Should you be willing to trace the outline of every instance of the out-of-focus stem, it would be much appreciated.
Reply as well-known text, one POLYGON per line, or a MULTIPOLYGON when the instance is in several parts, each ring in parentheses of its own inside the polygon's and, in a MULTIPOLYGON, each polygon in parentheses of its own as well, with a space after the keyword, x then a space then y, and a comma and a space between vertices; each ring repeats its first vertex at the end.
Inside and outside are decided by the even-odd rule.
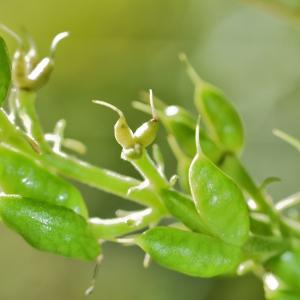
POLYGON ((38 143, 40 148, 43 153, 51 151, 49 144, 45 141, 44 136, 43 130, 42 130, 36 110, 35 105, 36 97, 36 93, 32 91, 28 91, 20 89, 17 89, 16 103, 16 107, 19 116, 27 133, 32 139, 38 143))

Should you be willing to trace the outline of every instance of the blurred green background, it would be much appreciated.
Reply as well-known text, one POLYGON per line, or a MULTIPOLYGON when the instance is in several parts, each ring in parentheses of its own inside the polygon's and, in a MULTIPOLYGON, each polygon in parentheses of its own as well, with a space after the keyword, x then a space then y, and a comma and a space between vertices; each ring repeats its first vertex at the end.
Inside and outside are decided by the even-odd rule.
MULTIPOLYGON (((243 159, 258 182, 269 176, 279 176, 283 181, 274 185, 269 189, 276 200, 298 190, 300 174, 299 169, 300 158, 295 150, 273 136, 271 131, 275 126, 299 137, 300 103, 300 26, 295 22, 279 16, 250 3, 239 1, 205 0, 143 0, 98 0, 74 1, 0 0, 0 21, 17 31, 23 26, 34 36, 43 55, 47 53, 51 38, 59 31, 69 30, 72 36, 58 48, 56 69, 48 85, 39 92, 38 110, 45 130, 50 132, 58 118, 65 118, 68 123, 66 135, 80 139, 88 146, 87 160, 97 165, 135 176, 135 172, 127 163, 120 160, 120 149, 114 140, 112 128, 117 116, 106 109, 91 104, 91 99, 97 98, 109 101, 124 110, 133 129, 148 117, 131 108, 130 102, 137 99, 139 91, 150 88, 166 102, 180 104, 193 110, 192 98, 193 88, 178 60, 178 53, 184 50, 203 78, 221 87, 237 106, 244 119, 247 141, 243 159)), ((228 278, 208 280, 195 279, 163 269, 153 264, 145 271, 142 266, 143 253, 137 249, 106 244, 104 248, 105 259, 100 269, 95 292, 89 299, 155 300, 203 299, 216 300, 261 300, 263 294, 261 284, 252 276, 235 279, 228 278)), ((15 234, 1 225, 0 272, 0 299, 60 300, 65 299, 84 299, 83 292, 88 285, 92 274, 93 265, 69 260, 34 250, 15 234)), ((112 216, 117 208, 131 209, 137 206, 115 197, 86 187, 81 187, 93 216, 112 216)), ((159 139, 166 157, 169 176, 174 172, 174 163, 162 132, 159 139)), ((16 45, 8 36, 3 34, 8 42, 11 52, 16 45)))

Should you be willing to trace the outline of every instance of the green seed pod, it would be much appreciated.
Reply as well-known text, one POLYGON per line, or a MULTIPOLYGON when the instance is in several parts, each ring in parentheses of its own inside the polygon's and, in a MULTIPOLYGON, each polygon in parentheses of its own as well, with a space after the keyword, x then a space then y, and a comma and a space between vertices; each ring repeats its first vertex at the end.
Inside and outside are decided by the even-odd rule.
POLYGON ((70 209, 54 205, 41 201, 23 198, 18 196, 0 196, 0 215, 4 223, 9 227, 18 233, 32 246, 40 250, 54 253, 72 258, 86 260, 93 260, 99 255, 100 247, 89 226, 85 219, 75 213, 70 209))
MULTIPOLYGON (((183 154, 192 159, 196 153, 195 136, 196 118, 189 112, 180 106, 174 105, 169 106, 165 105, 163 101, 157 98, 154 98, 155 104, 158 103, 157 117, 161 123, 162 123, 169 135, 173 136, 183 154)), ((211 139, 206 132, 202 130, 200 133, 200 137, 203 151, 213 162, 217 163, 222 156, 222 152, 219 148, 211 139)), ((134 102, 134 107, 145 112, 149 113, 150 111, 149 106, 139 102, 134 102)))
POLYGON ((202 277, 210 277, 234 271, 242 259, 242 254, 239 248, 225 243, 215 238, 202 234, 179 230, 179 229, 164 227, 156 227, 145 232, 136 238, 136 242, 145 252, 149 254, 151 258, 159 264, 165 267, 191 276, 202 277))
POLYGON ((116 140, 122 147, 126 149, 131 148, 134 146, 134 139, 133 134, 124 116, 120 116, 119 120, 116 123, 114 127, 114 135, 116 140))
POLYGON ((139 127, 135 132, 134 135, 135 141, 139 144, 144 148, 148 146, 153 143, 156 138, 159 126, 155 108, 154 107, 153 93, 151 89, 149 91, 150 106, 151 110, 152 118, 150 121, 146 122, 139 127))
POLYGON ((43 167, 40 164, 24 154, 6 145, 0 144, 0 187, 3 192, 10 194, 17 194, 27 198, 38 199, 57 205, 69 208, 86 218, 88 214, 87 209, 80 193, 73 185, 61 178, 51 173, 43 167))
POLYGON ((153 143, 157 135, 158 130, 159 126, 158 120, 154 118, 147 122, 146 122, 139 127, 135 132, 134 135, 135 141, 141 145, 144 148, 148 147, 149 145, 153 143))
POLYGON ((114 134, 116 141, 120 144, 123 149, 130 149, 128 150, 134 152, 135 140, 131 129, 130 128, 122 111, 116 107, 111 104, 104 101, 98 100, 93 100, 93 102, 99 105, 101 105, 109 108, 116 112, 119 116, 119 118, 114 127, 114 134))
POLYGON ((4 101, 5 100, 8 93, 11 81, 11 76, 10 61, 6 45, 4 41, 0 35, 0 107, 4 101))
POLYGON ((22 88, 24 88, 30 90, 37 90, 43 86, 47 83, 53 70, 54 66, 54 61, 53 59, 49 57, 44 57, 27 76, 27 86, 22 88))
POLYGON ((185 225, 189 228, 194 231, 199 232, 210 234, 210 232, 205 223, 204 224, 199 216, 194 204, 192 200, 184 195, 174 191, 167 189, 169 190, 162 190, 160 194, 161 198, 170 214, 179 220, 185 225))
POLYGON ((229 100, 225 97, 221 91, 212 85, 202 81, 192 68, 189 63, 185 55, 180 55, 181 60, 185 62, 187 66, 189 74, 195 84, 195 103, 196 107, 203 118, 204 123, 215 140, 224 151, 229 152, 239 153, 243 147, 244 141, 244 132, 242 123, 239 114, 229 100))
POLYGON ((189 180, 193 199, 200 217, 214 235, 231 244, 240 246, 244 244, 249 235, 249 215, 246 203, 242 193, 238 186, 224 173, 201 152, 199 137, 199 124, 196 132, 197 143, 197 153, 191 164, 189 171, 189 180))
POLYGON ((54 67, 54 57, 57 46, 59 42, 68 36, 68 32, 63 32, 56 35, 53 40, 50 49, 50 55, 38 61, 38 57, 35 49, 31 43, 30 50, 26 52, 24 49, 23 41, 15 34, 13 33, 17 38, 22 46, 15 53, 13 61, 12 75, 14 83, 14 85, 20 89, 27 90, 37 90, 43 86, 49 79, 54 67))

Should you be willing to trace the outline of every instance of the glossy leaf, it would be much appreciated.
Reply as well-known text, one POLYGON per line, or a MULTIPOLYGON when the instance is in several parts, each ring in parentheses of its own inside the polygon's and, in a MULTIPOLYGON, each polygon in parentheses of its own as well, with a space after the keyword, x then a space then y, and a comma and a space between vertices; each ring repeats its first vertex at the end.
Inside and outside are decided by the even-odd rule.
POLYGON ((99 255, 100 247, 89 226, 85 219, 75 213, 70 209, 54 205, 41 201, 23 198, 16 196, 0 196, 0 214, 2 219, 5 224, 18 233, 31 245, 37 249, 62 255, 67 257, 86 260, 93 260, 99 255))
POLYGON ((79 191, 72 185, 63 179, 48 171, 37 162, 24 154, 17 151, 10 147, 4 145, 0 145, 0 186, 3 191, 8 194, 15 194, 34 199, 40 199, 47 202, 69 208, 85 217, 88 215, 86 206, 79 191))
POLYGON ((136 243, 155 261, 159 264, 165 267, 191 276, 202 277, 210 277, 234 271, 238 264, 242 259, 242 254, 239 248, 225 243, 215 238, 202 234, 185 231, 173 228, 163 227, 156 227, 145 232, 136 239, 136 243))
POLYGON ((225 174, 205 156, 200 153, 195 156, 195 157, 190 167, 189 174, 190 185, 193 198, 200 217, 210 230, 217 236, 229 243, 236 245, 241 245, 247 240, 249 232, 249 215, 246 203, 242 193, 238 186, 225 174))
POLYGON ((195 104, 203 119, 204 124, 208 127, 209 131, 219 144, 225 151, 240 152, 244 143, 244 137, 243 126, 239 115, 233 106, 220 91, 211 85, 207 84, 201 84, 196 88, 195 95, 195 104))

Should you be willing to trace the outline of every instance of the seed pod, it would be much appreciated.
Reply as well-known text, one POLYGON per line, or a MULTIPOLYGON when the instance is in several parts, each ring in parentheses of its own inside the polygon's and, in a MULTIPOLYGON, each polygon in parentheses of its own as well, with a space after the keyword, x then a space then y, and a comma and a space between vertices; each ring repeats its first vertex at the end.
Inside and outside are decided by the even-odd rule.
POLYGON ((195 85, 195 105, 202 117, 205 125, 215 140, 224 151, 229 152, 239 153, 243 147, 244 141, 244 132, 242 123, 239 114, 229 100, 225 97, 221 91, 212 85, 205 82, 201 79, 190 65, 185 55, 181 55, 180 58, 187 66, 187 71, 195 85))
POLYGON ((80 193, 73 185, 61 178, 51 173, 43 167, 40 164, 24 154, 6 145, 0 144, 0 187, 3 192, 10 194, 17 194, 27 198, 38 199, 57 205, 69 208, 86 218, 88 214, 87 209, 80 193))
POLYGON ((114 127, 114 133, 116 141, 124 148, 127 149, 133 147, 134 143, 133 133, 132 132, 125 118, 126 117, 120 117, 118 121, 116 123, 114 127))
POLYGON ((249 215, 246 203, 242 193, 238 186, 224 173, 201 152, 199 137, 199 126, 198 124, 196 134, 197 154, 193 160, 189 170, 189 179, 192 196, 197 210, 202 220, 215 236, 219 237, 226 242, 231 244, 240 246, 243 245, 248 238, 249 232, 249 215))
POLYGON ((49 57, 44 57, 36 66, 27 76, 27 85, 26 89, 32 90, 36 90, 40 88, 45 85, 48 81, 53 70, 54 66, 54 61, 53 59, 49 57))
MULTIPOLYGON (((57 46, 61 40, 65 38, 69 35, 67 32, 63 32, 56 35, 53 40, 50 49, 50 55, 38 61, 38 57, 34 46, 31 44, 29 51, 26 52, 24 48, 23 41, 20 41, 21 46, 15 53, 13 61, 12 75, 15 86, 21 89, 28 90, 37 90, 43 86, 49 79, 54 67, 54 57, 57 46)), ((20 39, 16 34, 14 34, 19 41, 20 39)))
POLYGON ((9 227, 18 233, 32 246, 40 250, 54 253, 72 258, 86 260, 93 260, 99 255, 100 247, 89 226, 85 219, 67 208, 51 204, 41 201, 23 198, 19 196, 2 196, 0 198, 0 215, 4 223, 9 227))
POLYGON ((107 107, 111 109, 116 112, 119 116, 119 118, 114 127, 114 133, 116 141, 120 144, 122 148, 126 149, 130 149, 134 148, 135 142, 132 131, 131 130, 122 111, 116 107, 111 104, 104 101, 97 100, 93 100, 94 103, 107 107))
POLYGON ((159 264, 165 267, 191 276, 202 277, 210 277, 232 272, 242 260, 242 254, 239 248, 225 243, 215 238, 202 234, 185 231, 173 228, 163 227, 156 227, 145 232, 136 238, 136 242, 145 252, 149 254, 151 258, 159 264))
POLYGON ((148 146, 153 143, 156 138, 159 126, 158 121, 156 114, 156 112, 154 106, 153 97, 153 93, 151 89, 150 88, 149 93, 150 103, 152 118, 150 121, 146 122, 139 127, 134 133, 134 137, 137 143, 141 145, 144 149, 148 146))
MULTIPOLYGON (((157 117, 163 125, 170 136, 174 137, 174 138, 180 149, 188 158, 193 158, 196 152, 195 137, 195 133, 196 121, 195 117, 181 106, 174 105, 168 106, 164 104, 164 102, 157 98, 153 98, 155 99, 155 105, 158 101, 159 107, 157 111, 157 117)), ((200 136, 203 152, 214 162, 218 162, 222 156, 222 152, 216 144, 215 144, 204 130, 200 131, 200 136)), ((138 102, 133 102, 134 107, 145 112, 149 113, 150 111, 148 106, 142 103, 138 102)))
POLYGON ((6 45, 4 41, 0 35, 0 107, 6 98, 11 81, 11 80, 10 59, 8 54, 6 45))
POLYGON ((149 145, 153 143, 157 135, 158 130, 159 126, 158 120, 153 118, 149 121, 144 123, 135 131, 134 136, 137 143, 138 143, 144 148, 148 147, 149 145))

